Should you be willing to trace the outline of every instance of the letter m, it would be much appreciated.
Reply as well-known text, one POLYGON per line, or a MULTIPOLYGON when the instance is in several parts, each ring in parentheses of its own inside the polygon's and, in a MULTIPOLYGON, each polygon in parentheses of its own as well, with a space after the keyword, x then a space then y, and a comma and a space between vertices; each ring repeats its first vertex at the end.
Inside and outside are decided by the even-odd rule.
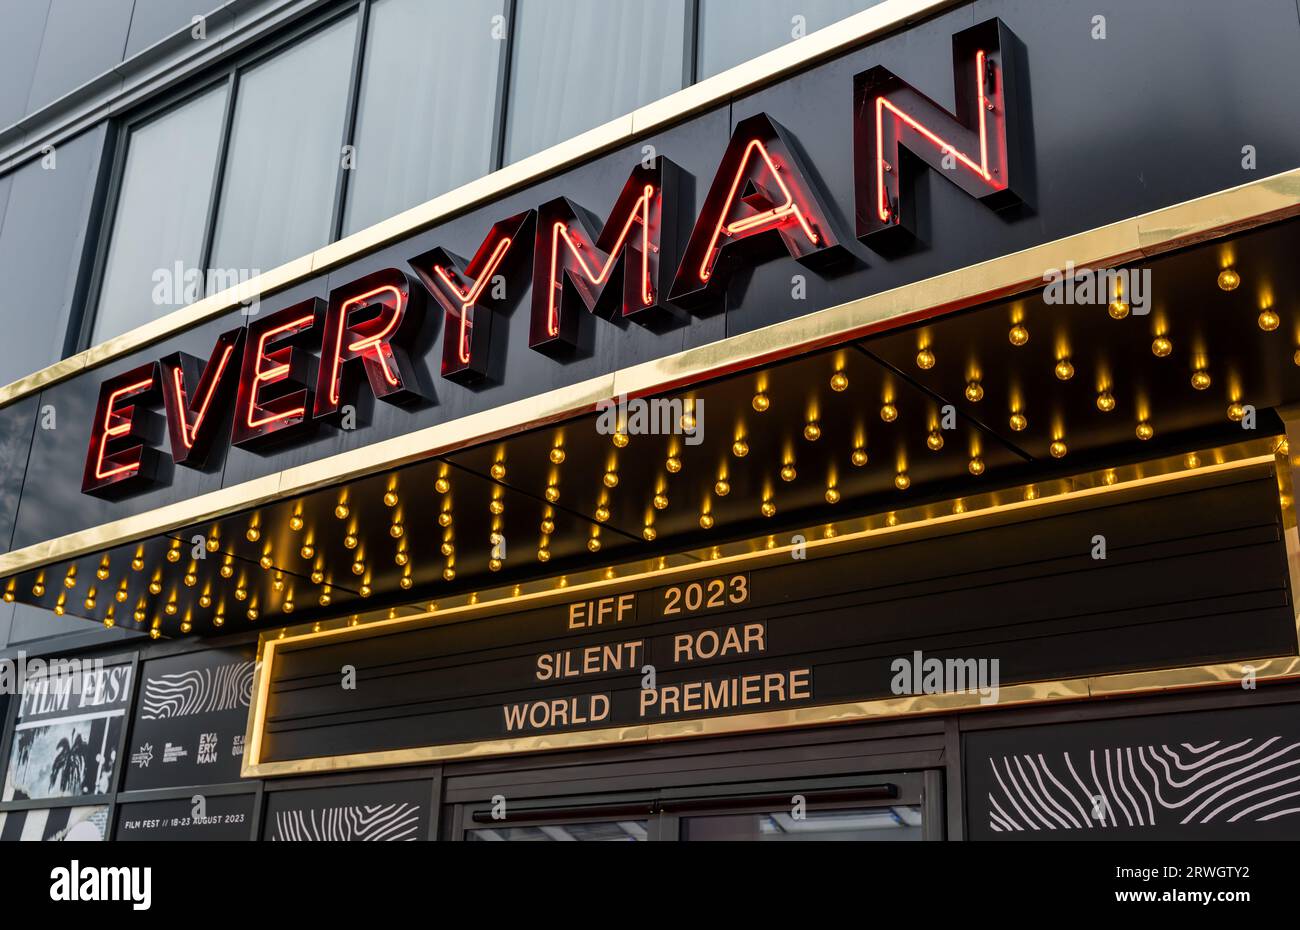
POLYGON ((1019 159, 1015 70, 1016 38, 999 19, 992 19, 953 35, 956 113, 949 111, 885 68, 877 67, 855 76, 854 160, 857 231, 859 238, 872 246, 896 238, 909 239, 915 231, 914 200, 906 186, 915 182, 925 164, 995 211, 1020 202, 1012 187, 1019 159))
POLYGON ((673 317, 664 300, 676 262, 675 246, 678 232, 679 167, 658 155, 649 168, 643 163, 633 170, 603 225, 598 227, 589 213, 566 198, 557 198, 538 208, 529 346, 548 355, 562 355, 582 343, 580 330, 582 318, 591 313, 609 319, 618 316, 648 326, 659 326, 673 317))

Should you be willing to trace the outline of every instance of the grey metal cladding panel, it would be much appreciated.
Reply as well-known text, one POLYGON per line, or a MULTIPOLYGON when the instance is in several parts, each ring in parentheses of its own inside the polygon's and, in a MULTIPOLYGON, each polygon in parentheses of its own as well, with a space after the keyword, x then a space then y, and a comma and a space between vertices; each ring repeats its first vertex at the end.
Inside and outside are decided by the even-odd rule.
POLYGON ((9 551, 32 442, 32 436, 41 401, 38 394, 10 404, 0 416, 0 552, 9 551))
POLYGON ((13 173, 0 239, 0 320, 23 324, 6 328, 5 338, 0 341, 0 383, 8 383, 56 361, 61 356, 67 332, 77 274, 80 264, 105 136, 103 125, 57 147, 54 169, 44 168, 41 159, 30 162, 13 173))
POLYGON ((183 29, 190 28, 194 16, 206 15, 221 5, 222 0, 136 0, 123 57, 128 58, 183 29))
POLYGON ((121 63, 131 22, 133 0, 52 0, 25 112, 32 113, 121 63))
POLYGON ((19 120, 28 112, 27 105, 50 6, 51 0, 0 0, 0 23, 4 24, 0 32, 0 128, 8 127, 19 120))

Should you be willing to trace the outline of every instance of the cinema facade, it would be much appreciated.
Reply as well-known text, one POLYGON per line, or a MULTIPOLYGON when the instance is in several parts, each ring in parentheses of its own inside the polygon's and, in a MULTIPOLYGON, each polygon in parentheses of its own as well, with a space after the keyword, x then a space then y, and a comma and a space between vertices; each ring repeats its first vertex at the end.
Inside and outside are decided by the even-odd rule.
MULTIPOLYGON (((334 240, 100 341, 94 316, 115 289, 139 108, 155 114, 208 86, 209 70, 122 109, 109 164, 101 167, 70 313, 81 339, 65 356, 0 388, 0 588, 14 624, 46 624, 44 638, 11 639, 4 656, 91 663, 28 677, 8 702, 0 748, 3 839, 922 840, 1293 838, 1300 834, 1300 673, 1293 433, 1300 423, 1300 126, 1286 90, 1300 83, 1300 20, 1294 3, 1155 2, 1105 15, 1069 2, 886 0, 716 74, 701 71, 710 0, 683 4, 687 73, 665 97, 513 160, 509 119, 497 110, 495 169, 347 233, 348 164, 333 195, 334 240)), ((255 47, 309 41, 351 22, 348 55, 373 63, 385 0, 284 14, 255 47)), ((527 63, 527 0, 505 5, 499 90, 527 63)), ((213 199, 238 180, 241 116, 233 94, 221 123, 237 130, 214 170, 213 199)), ((366 79, 345 87, 347 134, 365 127, 366 79)), ((211 205, 199 263, 209 263, 229 230, 211 205)), ((216 58, 203 65, 249 84, 260 68, 216 58)), ((417 156, 433 160, 457 127, 443 124, 417 156)), ((563 66, 598 85, 606 74, 574 55, 563 66)), ((6 304, 6 326, 46 307, 6 304)))

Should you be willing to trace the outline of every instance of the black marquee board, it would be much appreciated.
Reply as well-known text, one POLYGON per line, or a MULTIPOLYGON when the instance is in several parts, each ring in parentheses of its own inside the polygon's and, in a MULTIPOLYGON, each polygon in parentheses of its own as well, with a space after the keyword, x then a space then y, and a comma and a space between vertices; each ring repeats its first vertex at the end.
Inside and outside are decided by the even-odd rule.
POLYGON ((260 762, 524 737, 858 701, 932 690, 914 674, 930 659, 973 661, 974 685, 1007 684, 1294 653, 1296 644, 1274 475, 1266 466, 1215 483, 1195 482, 1139 499, 1125 498, 1054 516, 1032 516, 848 552, 733 567, 677 584, 614 589, 601 601, 579 601, 463 621, 406 626, 367 637, 310 641, 275 653, 260 762), (1092 559, 1090 541, 1099 532, 1111 541, 1107 560, 1092 559), (340 687, 340 669, 355 668, 355 687, 340 687), (654 668, 654 690, 642 688, 648 666, 654 668), (898 659, 913 663, 900 681, 898 659))

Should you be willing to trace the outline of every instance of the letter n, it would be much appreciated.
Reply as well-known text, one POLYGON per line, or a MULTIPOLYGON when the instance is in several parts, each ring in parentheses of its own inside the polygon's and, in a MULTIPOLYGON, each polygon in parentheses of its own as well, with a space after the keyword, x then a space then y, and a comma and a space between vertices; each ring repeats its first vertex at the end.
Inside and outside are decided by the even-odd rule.
POLYGON ((717 303, 731 274, 747 261, 762 260, 783 252, 809 267, 820 268, 843 261, 848 257, 833 229, 828 214, 784 129, 763 112, 737 123, 688 242, 670 294, 672 303, 697 313, 717 303))
POLYGON ((415 374, 402 344, 420 327, 423 308, 424 291, 413 287, 411 279, 400 269, 388 268, 377 271, 332 292, 326 314, 313 414, 319 418, 335 415, 345 401, 347 373, 361 365, 374 397, 392 403, 408 403, 419 397, 415 374))
POLYGON ((176 464, 198 469, 205 468, 219 424, 225 420, 238 380, 245 329, 241 326, 219 336, 210 357, 205 363, 198 357, 182 352, 171 353, 159 362, 172 458, 176 464))
POLYGON ((528 210, 494 224, 468 263, 447 249, 436 248, 413 259, 410 264, 444 313, 441 376, 459 383, 472 383, 488 375, 494 311, 503 307, 510 298, 500 299, 494 293, 493 281, 506 270, 516 256, 527 253, 534 211, 528 210))
POLYGON ((159 458, 157 450, 145 444, 156 431, 156 416, 147 408, 160 400, 158 364, 150 362, 105 381, 102 385, 91 428, 90 441, 83 477, 83 492, 102 497, 111 498, 135 492, 153 483, 159 458))
POLYGON ((641 163, 631 173, 599 233, 590 214, 566 198, 555 199, 539 207, 534 254, 530 347, 549 355, 562 355, 581 343, 582 310, 608 319, 620 316, 651 327, 674 319, 663 298, 668 276, 675 264, 678 167, 663 157, 655 157, 650 168, 641 163))
POLYGON ((1016 126, 1016 83, 1014 73, 1014 35, 996 18, 953 35, 956 110, 953 114, 883 67, 877 67, 855 76, 854 161, 858 237, 872 246, 895 238, 908 239, 915 230, 913 198, 905 189, 922 163, 941 173, 965 192, 996 210, 1020 202, 1011 185, 1019 159, 1016 126))

